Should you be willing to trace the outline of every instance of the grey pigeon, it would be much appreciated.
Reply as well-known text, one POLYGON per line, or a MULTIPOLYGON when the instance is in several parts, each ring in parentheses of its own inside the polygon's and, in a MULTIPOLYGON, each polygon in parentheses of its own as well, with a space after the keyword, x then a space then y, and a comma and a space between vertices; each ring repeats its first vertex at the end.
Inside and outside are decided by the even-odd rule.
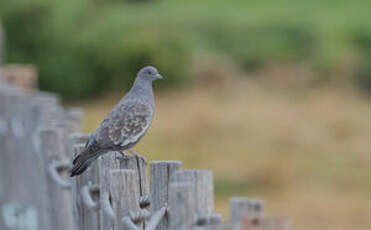
POLYGON ((107 153, 109 151, 119 151, 124 154, 123 150, 129 150, 132 154, 136 155, 136 153, 130 149, 138 143, 145 134, 152 123, 155 108, 153 91, 152 86, 152 82, 158 79, 162 79, 156 68, 149 66, 141 69, 138 73, 131 89, 111 111, 96 130, 90 137, 84 149, 73 161, 73 166, 69 171, 71 177, 79 175, 85 171, 93 161, 103 154, 107 153))

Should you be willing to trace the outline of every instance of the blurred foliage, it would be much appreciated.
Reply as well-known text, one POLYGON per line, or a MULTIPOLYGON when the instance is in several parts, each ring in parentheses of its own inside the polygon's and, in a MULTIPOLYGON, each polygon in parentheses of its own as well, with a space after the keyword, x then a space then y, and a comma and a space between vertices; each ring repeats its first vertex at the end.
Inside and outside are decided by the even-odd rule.
POLYGON ((354 40, 357 47, 361 56, 360 61, 359 59, 358 65, 356 79, 359 85, 363 87, 361 88, 365 90, 370 93, 371 93, 371 31, 369 30, 365 30, 359 29, 353 33, 354 35, 354 40))
POLYGON ((184 38, 179 37, 176 33, 164 33, 155 28, 145 26, 138 28, 133 25, 123 25, 124 16, 116 14, 104 15, 104 11, 93 1, 76 1, 70 0, 59 2, 16 0, 0 6, 1 17, 5 25, 7 36, 8 62, 29 62, 37 64, 40 76, 39 82, 42 89, 58 92, 66 99, 82 98, 97 95, 114 86, 118 89, 128 88, 137 71, 145 65, 155 65, 167 78, 163 85, 167 86, 179 84, 185 82, 187 78, 186 66, 189 60, 188 51, 185 47, 184 38))
POLYGON ((361 87, 370 90, 371 75, 369 62, 371 41, 369 32, 371 27, 371 18, 367 6, 371 6, 370 2, 362 0, 354 1, 308 1, 302 0, 296 1, 284 0, 274 1, 247 1, 237 0, 232 4, 221 0, 207 1, 185 1, 165 0, 161 1, 77 0, 54 1, 40 0, 14 0, 0 3, 0 17, 5 27, 7 35, 7 62, 25 62, 37 64, 40 74, 40 85, 42 89, 60 92, 64 98, 70 99, 87 97, 100 94, 113 87, 120 89, 128 88, 137 70, 144 65, 155 65, 167 79, 160 86, 180 85, 190 80, 189 67, 194 55, 218 53, 230 58, 240 65, 246 71, 258 70, 271 63, 295 63, 306 62, 325 73, 321 75, 326 79, 333 68, 342 64, 339 60, 355 48, 360 60, 355 72, 352 76, 361 87))
POLYGON ((247 70, 255 70, 262 67, 269 62, 277 62, 300 61, 314 53, 316 47, 315 40, 313 36, 313 31, 309 28, 298 25, 294 25, 270 24, 270 25, 254 26, 241 26, 241 28, 223 28, 217 27, 213 28, 209 28, 208 39, 219 49, 224 53, 228 53, 233 57, 247 70))
POLYGON ((371 54, 368 54, 363 57, 359 64, 357 73, 356 78, 357 83, 361 86, 362 89, 369 93, 371 93, 371 66, 370 62, 371 58, 371 54))

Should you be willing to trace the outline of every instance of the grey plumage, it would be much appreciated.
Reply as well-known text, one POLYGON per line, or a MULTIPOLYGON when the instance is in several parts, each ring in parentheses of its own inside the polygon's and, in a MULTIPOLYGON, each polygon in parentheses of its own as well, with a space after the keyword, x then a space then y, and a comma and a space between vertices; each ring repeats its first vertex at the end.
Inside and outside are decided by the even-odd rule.
POLYGON ((132 148, 144 136, 151 124, 153 119, 155 106, 152 85, 152 81, 163 78, 154 67, 143 67, 138 73, 132 88, 111 111, 97 129, 90 137, 84 149, 73 161, 73 167, 70 169, 71 177, 78 175, 85 171, 93 161, 103 154, 109 151, 122 151, 132 148))

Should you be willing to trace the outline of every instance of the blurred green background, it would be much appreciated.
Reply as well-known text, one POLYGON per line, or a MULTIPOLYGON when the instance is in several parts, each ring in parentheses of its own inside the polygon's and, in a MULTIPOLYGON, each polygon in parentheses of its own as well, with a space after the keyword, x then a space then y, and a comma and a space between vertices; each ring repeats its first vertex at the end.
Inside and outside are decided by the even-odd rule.
POLYGON ((181 85, 192 80, 188 64, 198 55, 209 55, 218 54, 229 58, 245 71, 256 71, 271 63, 300 63, 305 62, 319 72, 315 81, 326 81, 331 77, 337 78, 336 68, 349 61, 356 68, 349 76, 349 81, 367 90, 371 90, 371 71, 369 63, 371 55, 371 39, 370 0, 347 1, 343 0, 311 1, 300 0, 258 1, 176 1, 165 0, 161 1, 77 0, 54 1, 42 0, 14 0, 1 2, 0 9, 1 17, 7 33, 7 62, 28 62, 35 63, 40 71, 40 88, 61 93, 65 99, 80 99, 98 95, 115 86, 120 89, 128 86, 131 78, 140 67, 146 64, 156 65, 169 78, 161 86, 170 86, 181 85))
POLYGON ((268 0, 264 1, 176 0, 68 0, 60 1, 38 0, 1 0, 0 5, 0 17, 6 33, 6 63, 31 63, 37 65, 40 89, 60 93, 66 104, 81 106, 86 110, 86 131, 93 131, 111 108, 130 86, 138 69, 145 65, 155 65, 165 77, 164 81, 156 82, 157 110, 156 118, 150 132, 136 148, 151 160, 167 159, 183 160, 185 168, 204 168, 213 170, 215 174, 217 211, 227 216, 228 197, 235 195, 253 196, 265 200, 268 212, 291 217, 295 229, 371 229, 371 157, 370 153, 371 127, 371 104, 369 96, 371 89, 371 1, 361 0, 350 1, 342 0, 268 0))

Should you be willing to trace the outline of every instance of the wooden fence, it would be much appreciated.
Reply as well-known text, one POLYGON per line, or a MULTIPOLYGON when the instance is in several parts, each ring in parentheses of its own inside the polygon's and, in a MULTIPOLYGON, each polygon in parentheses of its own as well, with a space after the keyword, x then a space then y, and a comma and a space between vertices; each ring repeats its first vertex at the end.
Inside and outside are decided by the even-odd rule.
POLYGON ((188 170, 182 168, 182 163, 178 161, 151 161, 148 166, 142 161, 135 158, 122 158, 120 154, 113 152, 100 157, 83 175, 70 179, 66 172, 71 164, 71 159, 84 148, 88 135, 82 134, 82 111, 76 108, 66 109, 61 106, 57 95, 37 91, 29 95, 15 87, 0 85, 0 93, 0 230, 7 230, 151 230, 178 230, 195 229, 199 230, 216 229, 224 230, 245 229, 268 230, 287 230, 291 228, 286 218, 271 218, 263 216, 263 204, 260 200, 245 198, 232 198, 230 202, 230 220, 223 222, 220 215, 214 212, 214 189, 212 172, 207 170, 188 170))

